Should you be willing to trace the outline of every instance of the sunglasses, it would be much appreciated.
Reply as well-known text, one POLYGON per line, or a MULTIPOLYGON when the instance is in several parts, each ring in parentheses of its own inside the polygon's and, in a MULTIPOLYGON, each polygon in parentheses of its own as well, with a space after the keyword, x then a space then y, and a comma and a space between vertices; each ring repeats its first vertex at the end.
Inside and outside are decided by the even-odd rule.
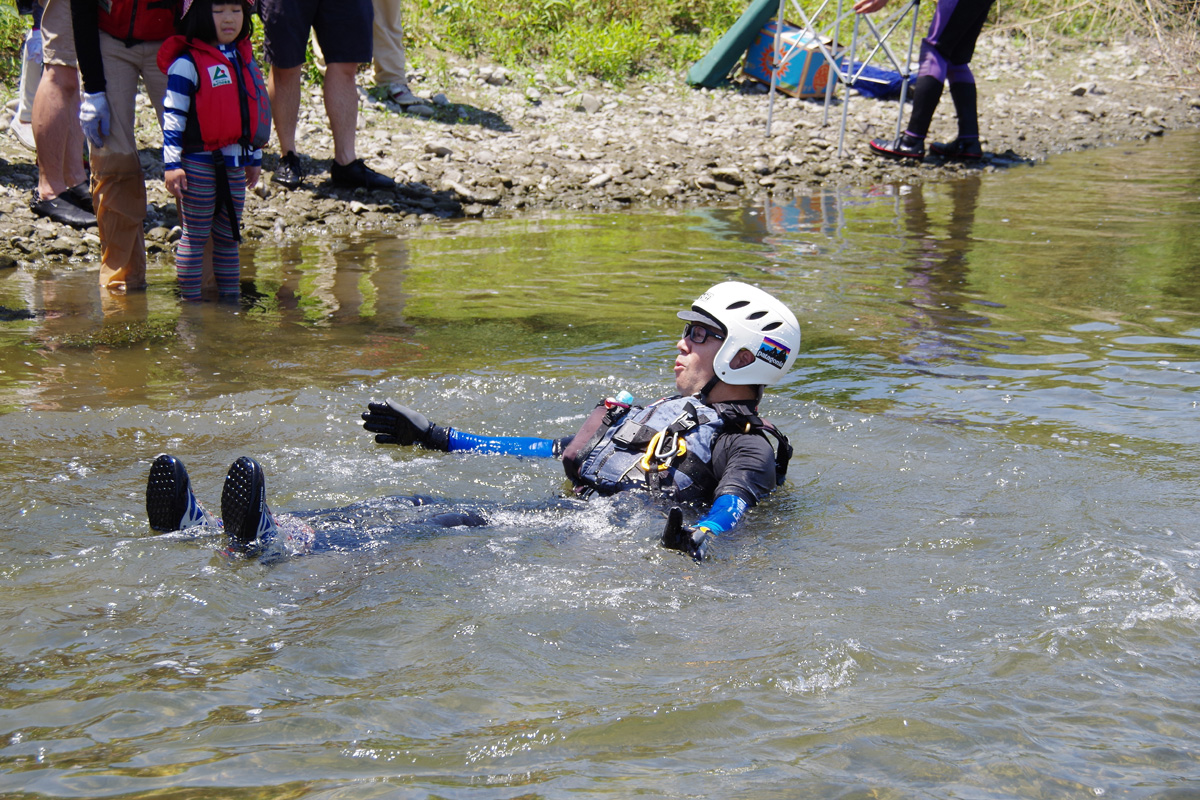
POLYGON ((726 337, 712 330, 697 323, 690 322, 685 325, 683 333, 683 338, 687 339, 696 344, 703 344, 710 336, 718 341, 724 341, 726 337))

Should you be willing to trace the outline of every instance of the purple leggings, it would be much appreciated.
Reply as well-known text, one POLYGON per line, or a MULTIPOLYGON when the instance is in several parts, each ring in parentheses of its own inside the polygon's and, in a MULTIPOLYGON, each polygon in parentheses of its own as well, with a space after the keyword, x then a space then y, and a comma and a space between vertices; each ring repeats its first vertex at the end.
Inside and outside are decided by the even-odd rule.
POLYGON ((969 65, 974 52, 975 45, 994 0, 938 0, 928 34, 922 41, 920 59, 919 76, 930 76, 944 82, 957 83, 974 83, 974 77, 969 65))

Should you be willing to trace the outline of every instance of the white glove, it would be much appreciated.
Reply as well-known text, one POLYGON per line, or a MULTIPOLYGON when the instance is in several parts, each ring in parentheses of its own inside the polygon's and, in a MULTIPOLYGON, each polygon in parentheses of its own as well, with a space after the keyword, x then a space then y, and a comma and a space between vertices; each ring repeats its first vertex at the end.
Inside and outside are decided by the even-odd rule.
POLYGON ((79 120, 86 137, 91 144, 96 147, 103 147, 105 137, 110 133, 110 112, 105 91, 96 93, 84 93, 80 105, 79 120))
POLYGON ((43 59, 43 55, 42 38, 40 29, 31 29, 26 37, 25 52, 25 59, 35 61, 40 63, 43 59))

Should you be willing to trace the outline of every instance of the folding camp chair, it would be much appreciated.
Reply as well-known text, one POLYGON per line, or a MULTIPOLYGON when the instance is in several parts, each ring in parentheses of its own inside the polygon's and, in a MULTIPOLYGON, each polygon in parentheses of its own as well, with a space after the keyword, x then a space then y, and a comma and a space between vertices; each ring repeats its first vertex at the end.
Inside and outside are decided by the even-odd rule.
POLYGON ((791 55, 798 43, 794 43, 787 53, 781 52, 780 40, 788 5, 803 23, 802 36, 817 46, 829 67, 829 78, 826 87, 822 125, 828 125, 829 110, 837 83, 845 87, 839 134, 838 156, 843 157, 850 94, 850 89, 874 79, 866 75, 872 60, 882 56, 885 63, 902 76, 900 102, 896 126, 896 136, 900 136, 909 84, 915 69, 913 60, 920 0, 908 0, 879 25, 868 15, 854 13, 852 3, 848 11, 843 9, 844 0, 824 0, 811 15, 805 11, 799 0, 779 0, 774 46, 772 52, 776 59, 772 67, 766 135, 770 137, 779 68, 791 55), (911 18, 907 55, 903 62, 898 59, 888 41, 910 14, 911 18), (849 16, 854 18, 849 51, 838 51, 842 26, 849 16), (856 60, 859 45, 860 29, 865 26, 864 36, 874 40, 869 53, 860 62, 856 60), (823 25, 818 22, 828 15, 832 12, 832 19, 823 25))

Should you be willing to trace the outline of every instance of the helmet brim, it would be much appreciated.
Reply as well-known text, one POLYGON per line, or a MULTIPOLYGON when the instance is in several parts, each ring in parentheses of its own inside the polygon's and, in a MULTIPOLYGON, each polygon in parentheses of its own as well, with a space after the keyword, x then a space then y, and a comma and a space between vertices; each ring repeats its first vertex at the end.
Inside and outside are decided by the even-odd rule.
POLYGON ((718 332, 722 335, 727 335, 728 331, 725 325, 718 320, 694 306, 689 310, 677 312, 677 316, 684 321, 700 323, 718 332))

